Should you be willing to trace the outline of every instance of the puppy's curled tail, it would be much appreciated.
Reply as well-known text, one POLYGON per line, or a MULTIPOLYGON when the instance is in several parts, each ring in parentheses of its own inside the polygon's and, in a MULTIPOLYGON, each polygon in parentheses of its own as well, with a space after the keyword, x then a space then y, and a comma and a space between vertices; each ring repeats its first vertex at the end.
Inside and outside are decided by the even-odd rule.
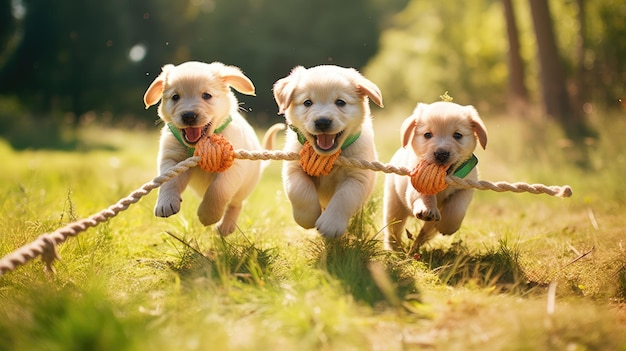
MULTIPOLYGON (((262 148, 269 151, 273 150, 276 144, 276 134, 280 131, 286 129, 286 125, 283 123, 276 123, 269 128, 265 133, 263 137, 262 144, 262 148)), ((264 160, 261 164, 262 170, 266 170, 264 169, 272 162, 269 160, 264 160)))
POLYGON ((276 123, 269 128, 264 135, 262 143, 262 147, 266 150, 273 150, 275 146, 276 142, 276 135, 278 132, 286 129, 286 125, 283 123, 276 123))

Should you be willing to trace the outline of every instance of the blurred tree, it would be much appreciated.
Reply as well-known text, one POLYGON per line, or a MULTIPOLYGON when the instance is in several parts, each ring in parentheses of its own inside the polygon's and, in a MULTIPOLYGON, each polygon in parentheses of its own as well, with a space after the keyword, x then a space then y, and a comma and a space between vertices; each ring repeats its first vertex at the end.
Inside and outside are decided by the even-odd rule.
POLYGON ((132 31, 125 0, 115 0, 104 2, 93 0, 69 2, 61 1, 43 2, 35 0, 22 0, 26 13, 23 23, 23 38, 12 57, 6 63, 0 73, 0 92, 16 94, 34 111, 43 112, 44 117, 48 112, 70 112, 78 116, 92 109, 109 110, 116 112, 117 99, 120 95, 120 87, 125 87, 128 62, 127 52, 130 46, 128 32, 132 31))
POLYGON ((272 87, 275 81, 289 74, 290 70, 297 65, 308 67, 321 64, 335 64, 359 69, 378 51, 378 37, 383 21, 403 5, 406 0, 381 2, 357 0, 314 0, 245 0, 213 1, 205 0, 193 7, 190 50, 189 58, 212 61, 216 60, 241 67, 250 77, 257 88, 256 97, 240 96, 242 103, 254 112, 248 116, 262 125, 279 118, 272 94, 272 87))
POLYGON ((565 72, 562 59, 559 53, 554 32, 552 20, 548 4, 545 0, 529 0, 531 15, 534 25, 536 38, 538 59, 540 71, 540 80, 544 107, 547 114, 556 118, 563 128, 568 136, 573 137, 577 137, 581 134, 583 123, 579 114, 574 112, 572 108, 570 98, 566 86, 565 72))
POLYGON ((462 6, 452 1, 430 2, 413 0, 393 18, 393 25, 381 33, 380 50, 366 67, 365 73, 382 87, 388 106, 406 103, 413 105, 418 101, 434 101, 446 89, 458 102, 476 104, 481 112, 488 112, 490 106, 497 109, 515 102, 509 96, 524 96, 524 84, 529 102, 541 101, 550 104, 549 113, 562 122, 569 135, 589 133, 585 125, 585 114, 593 111, 594 104, 601 103, 618 108, 617 99, 626 95, 626 41, 626 4, 623 0, 571 1, 567 0, 555 1, 536 0, 532 2, 481 0, 465 1, 462 6), (559 14, 558 20, 553 22, 549 10, 559 14), (537 22, 537 33, 534 29, 533 14, 537 22), (504 94, 506 85, 511 95, 504 94), (539 80, 545 72, 548 77, 539 80), (530 3, 535 8, 529 12, 530 3), (543 92, 553 94, 545 97, 543 92), (572 100, 571 93, 577 93, 572 100))
POLYGON ((0 63, 2 59, 6 54, 4 51, 7 46, 10 39, 14 34, 15 30, 15 25, 16 19, 13 14, 12 4, 12 0, 0 0, 0 48, 3 48, 0 52, 0 63))
MULTIPOLYGON (((111 112, 117 115, 133 112, 154 120, 154 111, 142 112, 141 96, 150 82, 159 72, 162 65, 169 63, 180 63, 187 60, 218 61, 239 66, 251 77, 257 88, 257 97, 240 96, 245 106, 253 109, 261 122, 275 116, 277 110, 271 92, 273 82, 288 74, 292 66, 330 63, 361 68, 378 49, 378 32, 391 15, 405 4, 407 0, 347 0, 339 2, 331 0, 312 1, 304 0, 186 0, 174 2, 166 0, 107 1, 87 0, 78 1, 0 0, 6 10, 12 2, 21 4, 26 11, 22 26, 23 38, 5 62, 0 61, 0 94, 15 94, 41 117, 53 112, 63 115, 66 111, 77 117, 88 111, 111 112)), ((3 28, 6 22, 11 29, 0 29, 0 35, 15 29, 14 21, 2 21, 3 28)), ((14 18, 9 11, 1 11, 2 15, 14 18)))
POLYGON ((618 106, 617 102, 618 98, 626 98, 626 39, 626 2, 622 0, 603 0, 601 1, 593 1, 586 3, 587 13, 589 21, 588 32, 584 34, 589 36, 586 41, 588 45, 585 54, 585 66, 591 69, 592 85, 594 92, 590 94, 592 100, 603 102, 611 107, 618 106))
POLYGON ((489 0, 477 0, 465 2, 460 6, 456 1, 443 1, 433 2, 412 0, 404 10, 394 17, 393 26, 382 33, 380 51, 369 63, 365 72, 370 79, 379 84, 390 106, 397 104, 408 104, 414 106, 418 101, 427 102, 436 101, 446 90, 459 103, 477 105, 481 111, 486 112, 493 108, 500 109, 506 105, 506 89, 507 69, 505 57, 506 37, 497 33, 505 33, 502 11, 499 1, 489 0))
POLYGON ((529 103, 529 99, 528 90, 525 83, 525 65, 521 55, 520 41, 514 7, 511 0, 502 0, 508 40, 508 94, 507 106, 510 113, 518 115, 525 115, 527 111, 529 103))
POLYGON ((575 113, 581 114, 584 110, 583 106, 588 103, 589 93, 589 86, 588 88, 589 79, 588 75, 589 71, 585 64, 585 59, 587 47, 586 38, 587 38, 586 11, 585 7, 586 1, 584 0, 576 0, 577 12, 577 20, 579 25, 579 29, 577 34, 575 58, 576 71, 575 76, 575 87, 572 96, 575 112, 577 108, 579 110, 575 113))
MULTIPOLYGON (((184 0, 175 2, 167 0, 65 0, 0 0, 0 94, 16 96, 37 117, 62 116, 69 112, 76 118, 87 111, 111 112, 115 119, 130 113, 149 120, 156 119, 154 111, 143 111, 141 96, 162 65, 190 60, 221 61, 239 66, 251 77, 257 88, 257 97, 240 96, 253 122, 266 123, 277 117, 271 89, 276 80, 287 75, 293 66, 331 63, 360 69, 382 88, 388 107, 402 102, 433 101, 447 89, 458 102, 476 104, 482 112, 506 106, 507 66, 506 62, 507 44, 500 0, 471 0, 462 4, 449 0, 434 2, 415 0, 318 0, 184 0)), ((587 100, 613 103, 625 95, 626 67, 623 63, 626 52, 626 5, 623 0, 601 0, 590 2, 550 1, 560 17, 554 24, 556 41, 563 56, 562 75, 568 85, 582 65, 587 73, 585 83, 587 100), (575 4, 582 4, 578 16, 585 19, 580 28, 576 25, 575 4), (579 47, 573 42, 580 36, 579 47)), ((529 39, 530 21, 526 9, 519 11, 520 2, 513 2, 519 15, 520 53, 529 75, 533 75, 534 40, 529 39)), ((535 80, 526 80, 531 100, 538 95, 535 80)))

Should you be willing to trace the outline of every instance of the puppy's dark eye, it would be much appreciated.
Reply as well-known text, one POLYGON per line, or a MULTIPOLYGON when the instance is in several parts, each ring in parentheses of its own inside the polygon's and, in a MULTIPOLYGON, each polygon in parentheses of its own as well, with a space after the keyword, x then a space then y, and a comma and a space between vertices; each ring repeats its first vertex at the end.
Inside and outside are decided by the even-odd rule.
POLYGON ((304 101, 303 104, 305 107, 309 107, 312 106, 313 102, 310 100, 308 99, 304 101))
POLYGON ((453 138, 457 140, 459 140, 463 138, 463 135, 460 133, 456 132, 453 134, 453 138))
POLYGON ((171 99, 176 102, 176 101, 180 100, 180 96, 177 94, 173 94, 175 95, 172 95, 171 99))
POLYGON ((202 99, 207 100, 211 99, 212 97, 212 95, 208 93, 203 93, 202 95, 202 99))
POLYGON ((425 132, 427 133, 423 133, 425 134, 423 135, 425 139, 429 139, 433 137, 432 133, 430 132, 425 132))
POLYGON ((346 102, 345 101, 341 99, 337 99, 335 103, 337 106, 342 107, 346 105, 346 102))

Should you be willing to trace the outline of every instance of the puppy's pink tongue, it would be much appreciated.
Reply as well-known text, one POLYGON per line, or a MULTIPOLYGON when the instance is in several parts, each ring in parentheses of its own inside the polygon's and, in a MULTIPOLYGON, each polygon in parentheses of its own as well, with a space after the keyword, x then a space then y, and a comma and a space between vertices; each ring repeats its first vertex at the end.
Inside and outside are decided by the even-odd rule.
POLYGON ((328 150, 332 148, 333 147, 335 143, 335 139, 336 135, 334 134, 319 134, 316 139, 317 145, 320 149, 324 150, 328 150))
POLYGON ((197 142, 201 137, 202 135, 202 127, 197 128, 191 127, 184 129, 185 138, 188 142, 193 143, 197 142))

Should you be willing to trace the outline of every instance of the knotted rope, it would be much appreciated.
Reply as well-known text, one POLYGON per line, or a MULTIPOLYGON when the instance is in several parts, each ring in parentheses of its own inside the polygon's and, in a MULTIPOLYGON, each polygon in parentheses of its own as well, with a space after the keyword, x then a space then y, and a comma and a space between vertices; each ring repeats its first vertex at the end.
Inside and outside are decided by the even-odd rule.
POLYGON ((126 197, 121 199, 113 205, 89 217, 71 223, 53 232, 40 235, 36 240, 26 245, 3 257, 0 261, 0 275, 14 270, 21 265, 23 265, 41 255, 46 271, 54 272, 53 263, 55 259, 60 259, 55 246, 64 242, 69 237, 75 236, 91 227, 94 227, 101 223, 105 222, 117 215, 166 182, 198 164, 200 157, 194 156, 179 163, 170 170, 146 183, 126 197))
MULTIPOLYGON (((511 183, 502 181, 496 182, 492 182, 484 180, 474 180, 456 177, 451 175, 446 175, 445 180, 448 185, 452 185, 464 188, 473 188, 479 190, 491 190, 497 192, 511 192, 518 193, 527 192, 533 194, 545 194, 557 197, 571 197, 573 193, 572 189, 569 185, 559 186, 549 186, 542 184, 530 184, 522 182, 517 182, 511 183)), ((335 161, 335 165, 357 168, 388 173, 393 173, 405 176, 410 176, 413 170, 405 167, 381 163, 381 162, 350 158, 339 156, 335 161)), ((300 160, 300 154, 295 152, 269 151, 265 150, 261 151, 251 151, 239 149, 234 151, 235 157, 239 159, 260 160, 300 160)))
MULTIPOLYGON (((291 152, 260 150, 251 151, 241 149, 233 150, 231 145, 218 138, 211 137, 202 139, 210 142, 197 145, 195 156, 182 161, 163 174, 156 177, 113 205, 87 218, 73 222, 53 232, 40 235, 36 240, 3 257, 0 261, 0 276, 17 268, 40 256, 45 264, 45 271, 54 272, 53 263, 59 256, 56 250, 56 245, 63 243, 69 237, 73 237, 86 230, 114 217, 166 182, 193 167, 198 166, 209 172, 223 171, 231 165, 234 158, 252 160, 300 160, 305 171, 308 164, 322 173, 329 170, 327 163, 343 166, 408 176, 415 176, 415 172, 409 169, 388 164, 344 157, 339 155, 325 160, 322 166, 318 160, 302 160, 312 155, 291 152)), ((447 175, 444 180, 448 185, 500 192, 510 191, 518 193, 527 192, 534 194, 546 194, 559 197, 568 197, 572 195, 572 189, 568 186, 548 186, 541 184, 537 184, 478 181, 469 180, 447 175)))

